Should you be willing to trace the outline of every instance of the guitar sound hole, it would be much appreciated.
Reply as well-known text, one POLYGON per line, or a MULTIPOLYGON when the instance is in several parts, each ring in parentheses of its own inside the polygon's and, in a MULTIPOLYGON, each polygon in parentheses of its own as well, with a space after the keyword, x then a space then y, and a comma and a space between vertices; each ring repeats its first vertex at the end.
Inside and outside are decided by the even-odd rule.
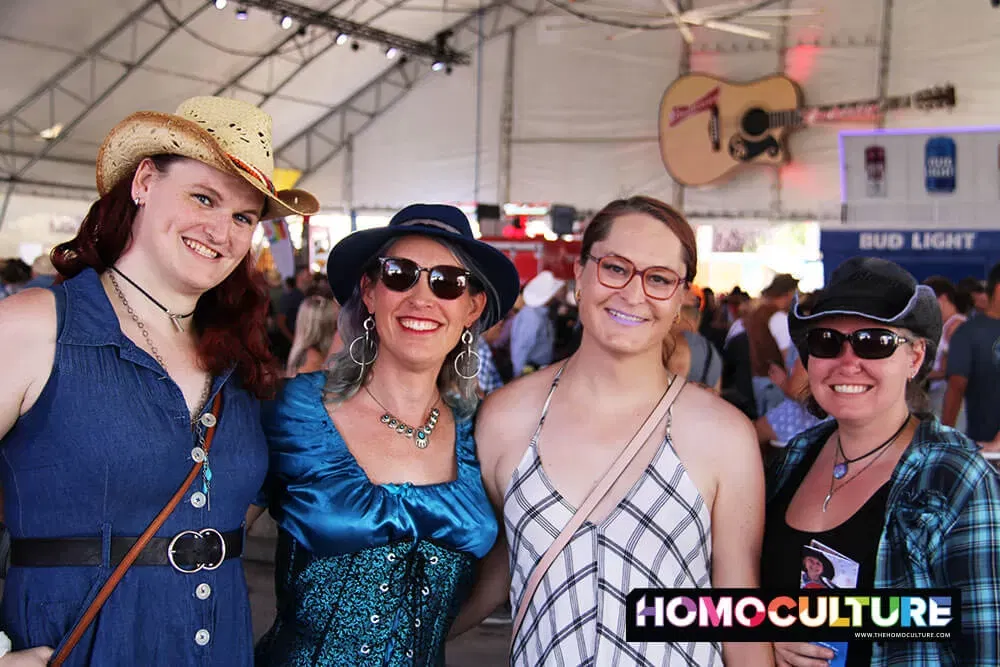
POLYGON ((750 136, 758 136, 764 134, 769 128, 768 114, 765 110, 758 108, 754 108, 749 110, 744 114, 741 127, 745 135, 750 136))

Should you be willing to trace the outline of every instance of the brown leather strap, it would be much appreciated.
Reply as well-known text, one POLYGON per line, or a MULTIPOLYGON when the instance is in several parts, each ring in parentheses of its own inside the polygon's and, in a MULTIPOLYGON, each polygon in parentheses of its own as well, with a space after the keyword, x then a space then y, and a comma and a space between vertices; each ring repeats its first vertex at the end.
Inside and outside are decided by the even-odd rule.
MULTIPOLYGON (((114 570, 84 613, 77 622, 60 649, 50 660, 49 665, 53 667, 60 667, 69 656, 121 580, 150 540, 166 521, 203 468, 204 460, 195 464, 178 490, 140 536, 121 562, 114 570)), ((213 403, 212 414, 215 418, 215 426, 208 428, 202 449, 208 454, 216 430, 222 405, 222 390, 220 389, 213 403)))
POLYGON ((643 462, 637 456, 658 426, 665 418, 671 406, 685 384, 685 379, 676 375, 673 380, 647 418, 603 476, 594 486, 583 502, 536 564, 525 584, 512 626, 510 649, 513 656, 519 631, 524 620, 532 599, 545 574, 561 551, 565 548, 581 525, 585 522, 626 471, 643 462))

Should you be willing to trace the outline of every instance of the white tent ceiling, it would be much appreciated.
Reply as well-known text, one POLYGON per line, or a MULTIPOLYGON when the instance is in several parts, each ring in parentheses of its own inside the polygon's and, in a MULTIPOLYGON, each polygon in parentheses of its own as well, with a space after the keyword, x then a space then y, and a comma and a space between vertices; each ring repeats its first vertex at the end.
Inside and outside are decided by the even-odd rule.
MULTIPOLYGON (((682 71, 684 43, 673 26, 623 37, 623 29, 570 16, 559 5, 608 17, 608 4, 638 15, 664 12, 662 0, 296 0, 296 4, 422 42, 457 24, 451 46, 472 56, 471 65, 456 65, 452 76, 430 72, 429 63, 412 57, 408 64, 387 61, 379 44, 366 42, 358 52, 333 43, 335 32, 317 25, 300 34, 279 28, 276 15, 251 5, 248 21, 235 21, 236 0, 221 12, 203 0, 11 0, 0 6, 0 191, 13 194, 9 217, 36 211, 39 201, 25 196, 92 198, 94 154, 103 136, 120 118, 137 109, 173 110, 182 99, 198 94, 227 94, 259 103, 273 116, 278 163, 304 170, 301 185, 315 190, 327 207, 396 207, 415 200, 486 201, 564 202, 583 208, 596 208, 617 195, 644 192, 682 203, 691 214, 706 216, 777 219, 835 217, 839 207, 837 131, 845 125, 805 128, 791 136, 792 163, 782 169, 752 168, 713 188, 677 188, 662 166, 656 141, 658 108, 663 91, 682 71), (43 141, 37 134, 58 122, 65 126, 57 141, 43 141)), ((1000 101, 1000 73, 991 64, 1000 42, 1000 13, 986 0, 777 0, 768 7, 817 8, 822 14, 759 27, 774 35, 769 42, 695 27, 689 69, 744 81, 783 71, 802 85, 807 105, 903 93, 949 81, 957 85, 959 105, 950 113, 895 112, 884 118, 887 128, 995 124, 1000 101)), ((712 6, 726 0, 687 0, 681 8, 712 6)))

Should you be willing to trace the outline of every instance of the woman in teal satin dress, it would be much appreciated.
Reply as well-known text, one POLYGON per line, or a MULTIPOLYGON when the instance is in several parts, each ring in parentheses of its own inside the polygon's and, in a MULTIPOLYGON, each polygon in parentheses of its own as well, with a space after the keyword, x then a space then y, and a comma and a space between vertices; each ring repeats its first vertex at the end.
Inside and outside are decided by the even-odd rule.
POLYGON ((385 228, 357 232, 339 242, 328 262, 330 283, 342 309, 338 324, 346 346, 331 361, 331 370, 300 375, 289 381, 280 399, 265 413, 264 424, 270 447, 268 507, 279 526, 276 583, 278 605, 276 622, 257 646, 257 665, 444 665, 444 643, 459 609, 471 591, 477 561, 489 552, 497 537, 498 525, 483 486, 472 434, 472 416, 478 404, 476 336, 504 317, 517 296, 519 283, 515 268, 500 251, 474 239, 466 215, 451 206, 414 205, 401 210, 385 228))

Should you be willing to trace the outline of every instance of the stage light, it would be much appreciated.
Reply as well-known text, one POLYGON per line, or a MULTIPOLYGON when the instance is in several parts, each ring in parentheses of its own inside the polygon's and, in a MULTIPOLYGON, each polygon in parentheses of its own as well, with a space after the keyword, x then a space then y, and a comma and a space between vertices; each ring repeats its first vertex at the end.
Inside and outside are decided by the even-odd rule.
POLYGON ((443 62, 439 61, 435 61, 432 65, 432 70, 436 72, 443 70, 445 68, 445 64, 443 62))
POLYGON ((359 42, 355 41, 351 44, 351 49, 356 52, 360 50, 361 46, 359 42))
POLYGON ((385 57, 390 60, 395 59, 399 52, 396 47, 388 47, 385 52, 385 57))
POLYGON ((219 10, 224 10, 228 3, 228 0, 214 0, 214 6, 219 10))
POLYGON ((282 29, 287 30, 291 28, 293 24, 293 20, 290 16, 286 15, 280 19, 280 25, 282 29))
POLYGON ((236 19, 242 21, 246 21, 248 18, 248 12, 245 7, 241 7, 236 10, 236 19))
POLYGON ((345 33, 341 32, 336 37, 335 42, 339 47, 347 43, 349 39, 349 35, 345 33))

